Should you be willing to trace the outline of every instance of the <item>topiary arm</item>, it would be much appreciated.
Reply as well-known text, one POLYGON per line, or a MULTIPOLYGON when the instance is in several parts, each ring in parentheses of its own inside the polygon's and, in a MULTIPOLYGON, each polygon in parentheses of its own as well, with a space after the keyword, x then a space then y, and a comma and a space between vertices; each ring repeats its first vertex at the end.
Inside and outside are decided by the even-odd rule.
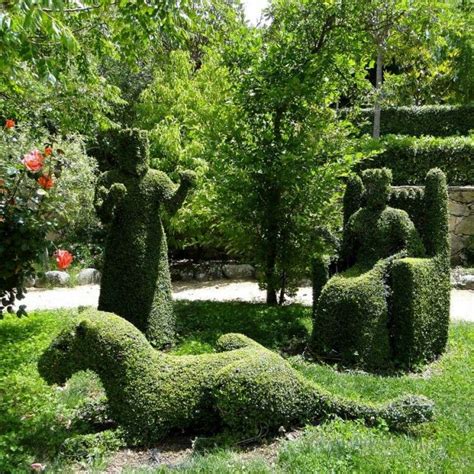
POLYGON ((192 170, 187 170, 180 173, 180 184, 178 188, 171 198, 166 202, 167 211, 170 215, 174 215, 181 206, 186 198, 190 190, 195 186, 196 180, 196 175, 192 170))
POLYGON ((425 253, 424 246, 420 236, 415 226, 407 214, 406 216, 397 223, 397 227, 395 231, 402 244, 401 248, 406 249, 408 256, 422 257, 425 253))
POLYGON ((103 176, 99 181, 96 188, 94 199, 94 206, 99 217, 104 224, 108 223, 112 220, 115 208, 118 207, 127 193, 125 185, 121 183, 113 183, 108 190, 106 186, 107 182, 107 176, 103 176))

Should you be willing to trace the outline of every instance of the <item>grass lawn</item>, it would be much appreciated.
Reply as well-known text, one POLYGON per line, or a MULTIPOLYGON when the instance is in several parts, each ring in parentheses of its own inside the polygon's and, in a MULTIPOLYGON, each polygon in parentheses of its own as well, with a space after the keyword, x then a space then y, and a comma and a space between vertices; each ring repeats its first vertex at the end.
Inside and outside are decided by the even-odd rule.
MULTIPOLYGON (((448 353, 418 374, 384 377, 354 372, 342 372, 333 367, 307 362, 300 355, 311 328, 310 309, 295 305, 278 309, 246 303, 177 302, 179 342, 174 350, 177 354, 194 354, 212 351, 214 343, 221 334, 228 332, 242 332, 268 347, 286 355, 295 368, 327 389, 344 396, 362 400, 383 401, 407 392, 426 395, 436 402, 436 418, 433 422, 404 433, 389 432, 384 425, 369 429, 359 423, 336 420, 298 430, 276 440, 266 440, 256 447, 242 449, 237 446, 223 447, 186 455, 172 468, 129 468, 124 472, 165 472, 172 470, 201 473, 268 472, 474 472, 474 385, 473 370, 474 324, 460 323, 451 325, 448 353)), ((71 311, 36 312, 21 320, 8 316, 0 324, 0 473, 29 472, 31 462, 44 463, 48 472, 69 472, 81 466, 87 470, 101 472, 109 463, 105 444, 95 443, 84 453, 71 453, 64 449, 64 441, 74 435, 89 430, 87 423, 77 419, 85 402, 101 397, 102 389, 96 377, 89 373, 77 373, 63 389, 47 386, 38 375, 36 364, 38 357, 70 315, 71 311)))

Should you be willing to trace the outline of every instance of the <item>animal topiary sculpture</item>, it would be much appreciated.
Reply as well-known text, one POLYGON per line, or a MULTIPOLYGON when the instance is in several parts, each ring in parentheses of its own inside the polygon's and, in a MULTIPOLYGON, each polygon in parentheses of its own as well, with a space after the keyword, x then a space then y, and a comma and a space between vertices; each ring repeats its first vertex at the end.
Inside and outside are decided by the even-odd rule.
POLYGON ((136 328, 125 320, 113 314, 91 310, 79 315, 51 344, 39 360, 39 372, 48 383, 64 384, 76 371, 90 369, 98 374, 105 389, 113 419, 137 442, 155 441, 174 429, 191 429, 210 432, 220 426, 240 434, 253 435, 263 431, 317 420, 331 413, 347 419, 361 419, 372 425, 378 417, 394 427, 427 421, 432 417, 433 403, 424 397, 407 396, 383 405, 362 404, 341 399, 329 394, 294 370, 282 357, 241 334, 226 334, 217 341, 217 353, 192 356, 175 356, 156 351, 136 328))
POLYGON ((110 227, 105 250, 104 264, 99 301, 99 309, 116 313, 127 319, 143 332, 153 345, 162 347, 172 342, 175 330, 175 320, 173 315, 171 285, 168 261, 167 242, 160 215, 160 208, 162 203, 171 214, 179 208, 194 180, 194 173, 185 171, 181 177, 181 186, 177 189, 165 173, 149 169, 149 146, 146 132, 135 130, 120 130, 107 133, 103 144, 118 163, 118 168, 103 174, 97 184, 95 200, 96 209, 101 220, 110 227))

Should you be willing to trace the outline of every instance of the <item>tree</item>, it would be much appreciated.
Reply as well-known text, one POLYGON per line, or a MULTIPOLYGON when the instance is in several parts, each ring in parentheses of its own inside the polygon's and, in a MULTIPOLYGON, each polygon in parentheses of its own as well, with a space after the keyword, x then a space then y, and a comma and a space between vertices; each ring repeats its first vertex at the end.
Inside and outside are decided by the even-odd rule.
POLYGON ((247 36, 240 35, 231 46, 233 53, 228 58, 236 86, 234 100, 238 111, 239 121, 232 134, 221 146, 221 154, 213 165, 216 174, 219 214, 235 247, 249 251, 261 272, 263 285, 267 291, 267 304, 283 303, 286 294, 296 286, 298 277, 308 265, 313 242, 314 226, 331 224, 331 210, 340 185, 339 178, 347 174, 358 156, 348 138, 350 131, 346 123, 336 121, 333 107, 344 92, 354 85, 364 81, 366 58, 355 21, 360 16, 359 5, 342 2, 275 1, 268 14, 272 21, 261 33, 251 31, 247 36))

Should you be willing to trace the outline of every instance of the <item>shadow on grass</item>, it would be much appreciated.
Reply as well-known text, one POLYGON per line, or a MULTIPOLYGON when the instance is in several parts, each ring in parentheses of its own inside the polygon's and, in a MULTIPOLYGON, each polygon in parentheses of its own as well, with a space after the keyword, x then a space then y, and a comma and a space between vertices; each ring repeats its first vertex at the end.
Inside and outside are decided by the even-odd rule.
POLYGON ((279 307, 269 307, 263 304, 256 304, 240 302, 211 302, 204 301, 196 302, 179 301, 174 303, 177 320, 178 345, 175 351, 179 353, 199 353, 211 351, 218 338, 223 334, 234 332, 242 333, 269 348, 293 354, 302 350, 305 346, 311 332, 311 309, 298 305, 279 307))

